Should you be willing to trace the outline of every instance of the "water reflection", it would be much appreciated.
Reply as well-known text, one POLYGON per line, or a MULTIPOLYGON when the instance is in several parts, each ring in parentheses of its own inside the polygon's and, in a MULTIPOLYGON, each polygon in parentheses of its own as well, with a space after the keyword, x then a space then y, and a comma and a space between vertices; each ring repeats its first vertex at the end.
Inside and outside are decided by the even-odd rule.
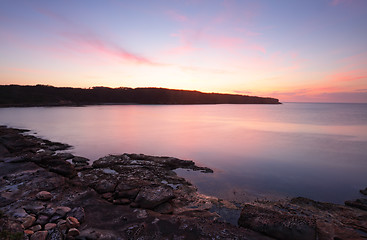
POLYGON ((204 193, 237 200, 269 197, 303 196, 326 201, 340 202, 358 196, 358 189, 366 187, 367 151, 367 106, 362 104, 284 104, 282 105, 184 105, 180 106, 152 105, 96 106, 80 107, 16 108, 0 109, 0 123, 16 127, 32 129, 41 137, 68 143, 74 146, 73 153, 95 160, 108 154, 137 153, 172 156, 192 160, 216 170, 214 174, 179 173, 192 180, 204 193))

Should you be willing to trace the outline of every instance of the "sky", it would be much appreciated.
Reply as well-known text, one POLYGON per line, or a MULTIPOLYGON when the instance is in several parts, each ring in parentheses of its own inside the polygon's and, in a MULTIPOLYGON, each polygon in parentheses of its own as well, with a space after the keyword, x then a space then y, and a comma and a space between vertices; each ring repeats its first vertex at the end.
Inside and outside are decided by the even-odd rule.
POLYGON ((244 0, 114 0, 44 1, 0 0, 0 84, 11 84, 30 85, 41 84, 62 87, 78 87, 87 88, 95 86, 118 87, 157 87, 273 97, 279 98, 281 102, 367 102, 367 0, 283 0, 279 1, 265 0, 250 1, 244 0))

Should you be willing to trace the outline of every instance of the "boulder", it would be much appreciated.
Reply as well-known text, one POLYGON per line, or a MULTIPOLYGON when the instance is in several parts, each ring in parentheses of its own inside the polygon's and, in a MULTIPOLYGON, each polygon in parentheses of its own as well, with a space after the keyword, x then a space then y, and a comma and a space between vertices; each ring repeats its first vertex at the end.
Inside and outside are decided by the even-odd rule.
POLYGON ((100 181, 94 186, 94 188, 97 192, 101 194, 103 193, 112 192, 114 191, 116 186, 116 182, 113 182, 105 179, 100 181))
POLYGON ((61 216, 61 218, 65 217, 67 213, 69 213, 71 210, 71 208, 64 206, 60 206, 56 208, 55 213, 57 215, 61 216))
POLYGON ((301 216, 294 215, 259 206, 252 205, 250 204, 246 204, 243 209, 241 213, 240 217, 238 221, 239 226, 245 227, 258 232, 261 232, 267 235, 278 239, 291 240, 296 239, 300 240, 304 240, 315 239, 316 233, 316 226, 314 222, 308 218, 301 216))
POLYGON ((86 163, 90 160, 89 159, 82 157, 78 156, 74 156, 72 160, 72 162, 77 163, 86 163))
POLYGON ((75 228, 71 228, 71 230, 70 228, 67 234, 68 237, 75 237, 79 235, 80 234, 79 230, 75 228))
POLYGON ((36 223, 42 225, 42 226, 46 224, 47 222, 48 224, 49 217, 45 215, 39 215, 36 221, 36 223))
POLYGON ((157 186, 146 186, 142 188, 136 197, 135 202, 137 203, 143 208, 153 209, 155 207, 175 197, 174 196, 173 190, 171 187, 164 185, 159 185, 157 186))
POLYGON ((70 153, 57 153, 56 156, 60 158, 65 160, 74 158, 74 155, 70 153))
POLYGON ((33 234, 35 233, 31 230, 24 230, 24 234, 28 236, 32 235, 33 234))
POLYGON ((28 215, 30 216, 28 216, 24 219, 23 224, 24 228, 26 229, 30 227, 35 223, 36 219, 34 216, 28 215))
POLYGON ((63 176, 70 178, 76 176, 76 171, 74 167, 68 162, 62 159, 53 159, 47 162, 48 168, 51 172, 54 172, 63 176))
POLYGON ((367 195, 367 188, 363 189, 365 190, 360 190, 360 194, 361 193, 365 195, 367 195))
POLYGON ((52 194, 50 192, 46 191, 42 191, 38 193, 37 193, 36 197, 38 200, 47 201, 51 199, 52 198, 52 194))
POLYGON ((364 210, 366 210, 367 212, 367 199, 362 198, 362 199, 351 200, 349 201, 345 201, 345 205, 357 208, 364 210))
POLYGON ((317 239, 321 240, 334 239, 362 239, 366 236, 367 224, 367 212, 359 209, 330 203, 317 202, 306 198, 299 197, 288 200, 283 200, 272 202, 268 201, 246 204, 242 210, 238 224, 243 227, 253 230, 278 239, 317 239))
POLYGON ((40 231, 42 228, 42 226, 38 224, 38 225, 33 226, 30 228, 28 229, 34 232, 40 231))
POLYGON ((68 227, 69 228, 76 228, 80 226, 80 224, 78 220, 76 218, 72 217, 67 217, 66 220, 66 224, 68 227))
POLYGON ((44 229, 48 231, 49 230, 50 230, 56 227, 58 225, 55 223, 47 223, 44 228, 44 229))
POLYGON ((34 235, 33 233, 30 239, 31 240, 46 240, 48 233, 48 231, 37 231, 39 232, 35 232, 34 235))
POLYGON ((170 202, 166 202, 162 204, 161 204, 153 209, 155 210, 153 211, 163 214, 169 214, 173 213, 174 208, 173 208, 172 204, 168 203, 170 202))

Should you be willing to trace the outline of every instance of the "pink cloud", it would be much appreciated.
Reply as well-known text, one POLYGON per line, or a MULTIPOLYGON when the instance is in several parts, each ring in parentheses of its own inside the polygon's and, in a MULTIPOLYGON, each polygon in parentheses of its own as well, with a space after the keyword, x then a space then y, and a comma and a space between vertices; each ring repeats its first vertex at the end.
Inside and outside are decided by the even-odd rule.
POLYGON ((131 52, 123 48, 117 44, 113 42, 99 37, 91 33, 87 34, 67 33, 63 33, 64 37, 71 41, 72 45, 68 45, 73 49, 81 52, 88 53, 102 53, 102 54, 118 58, 123 60, 128 61, 139 64, 154 65, 163 65, 153 61, 149 59, 139 55, 131 52))
POLYGON ((323 87, 317 88, 305 88, 288 90, 282 91, 262 92, 256 95, 275 97, 279 99, 282 102, 339 102, 362 103, 367 103, 367 93, 366 89, 357 89, 348 91, 340 88, 327 87, 323 87))
POLYGON ((105 39, 92 32, 92 31, 85 27, 74 23, 68 19, 48 9, 40 7, 35 7, 36 11, 46 16, 63 24, 70 32, 57 33, 69 41, 68 47, 73 50, 80 52, 87 53, 101 53, 105 55, 114 57, 120 59, 138 64, 153 65, 162 65, 147 58, 134 53, 124 48, 118 44, 110 40, 105 39))
POLYGON ((353 81, 367 78, 367 74, 364 73, 359 71, 347 71, 345 72, 336 72, 329 75, 325 77, 326 79, 327 80, 333 82, 351 82, 353 81))

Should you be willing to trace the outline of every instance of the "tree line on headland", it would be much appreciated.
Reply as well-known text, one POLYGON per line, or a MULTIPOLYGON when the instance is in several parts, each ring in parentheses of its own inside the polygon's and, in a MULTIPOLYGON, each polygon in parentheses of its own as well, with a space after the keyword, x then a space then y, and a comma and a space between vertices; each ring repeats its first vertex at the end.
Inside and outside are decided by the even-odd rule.
POLYGON ((280 104, 279 100, 274 98, 231 94, 211 93, 205 93, 197 91, 187 90, 180 90, 161 88, 127 88, 123 87, 119 88, 97 87, 87 88, 56 87, 45 85, 26 86, 16 85, 0 85, 0 106, 43 106, 66 105, 82 105, 105 104, 280 104))

